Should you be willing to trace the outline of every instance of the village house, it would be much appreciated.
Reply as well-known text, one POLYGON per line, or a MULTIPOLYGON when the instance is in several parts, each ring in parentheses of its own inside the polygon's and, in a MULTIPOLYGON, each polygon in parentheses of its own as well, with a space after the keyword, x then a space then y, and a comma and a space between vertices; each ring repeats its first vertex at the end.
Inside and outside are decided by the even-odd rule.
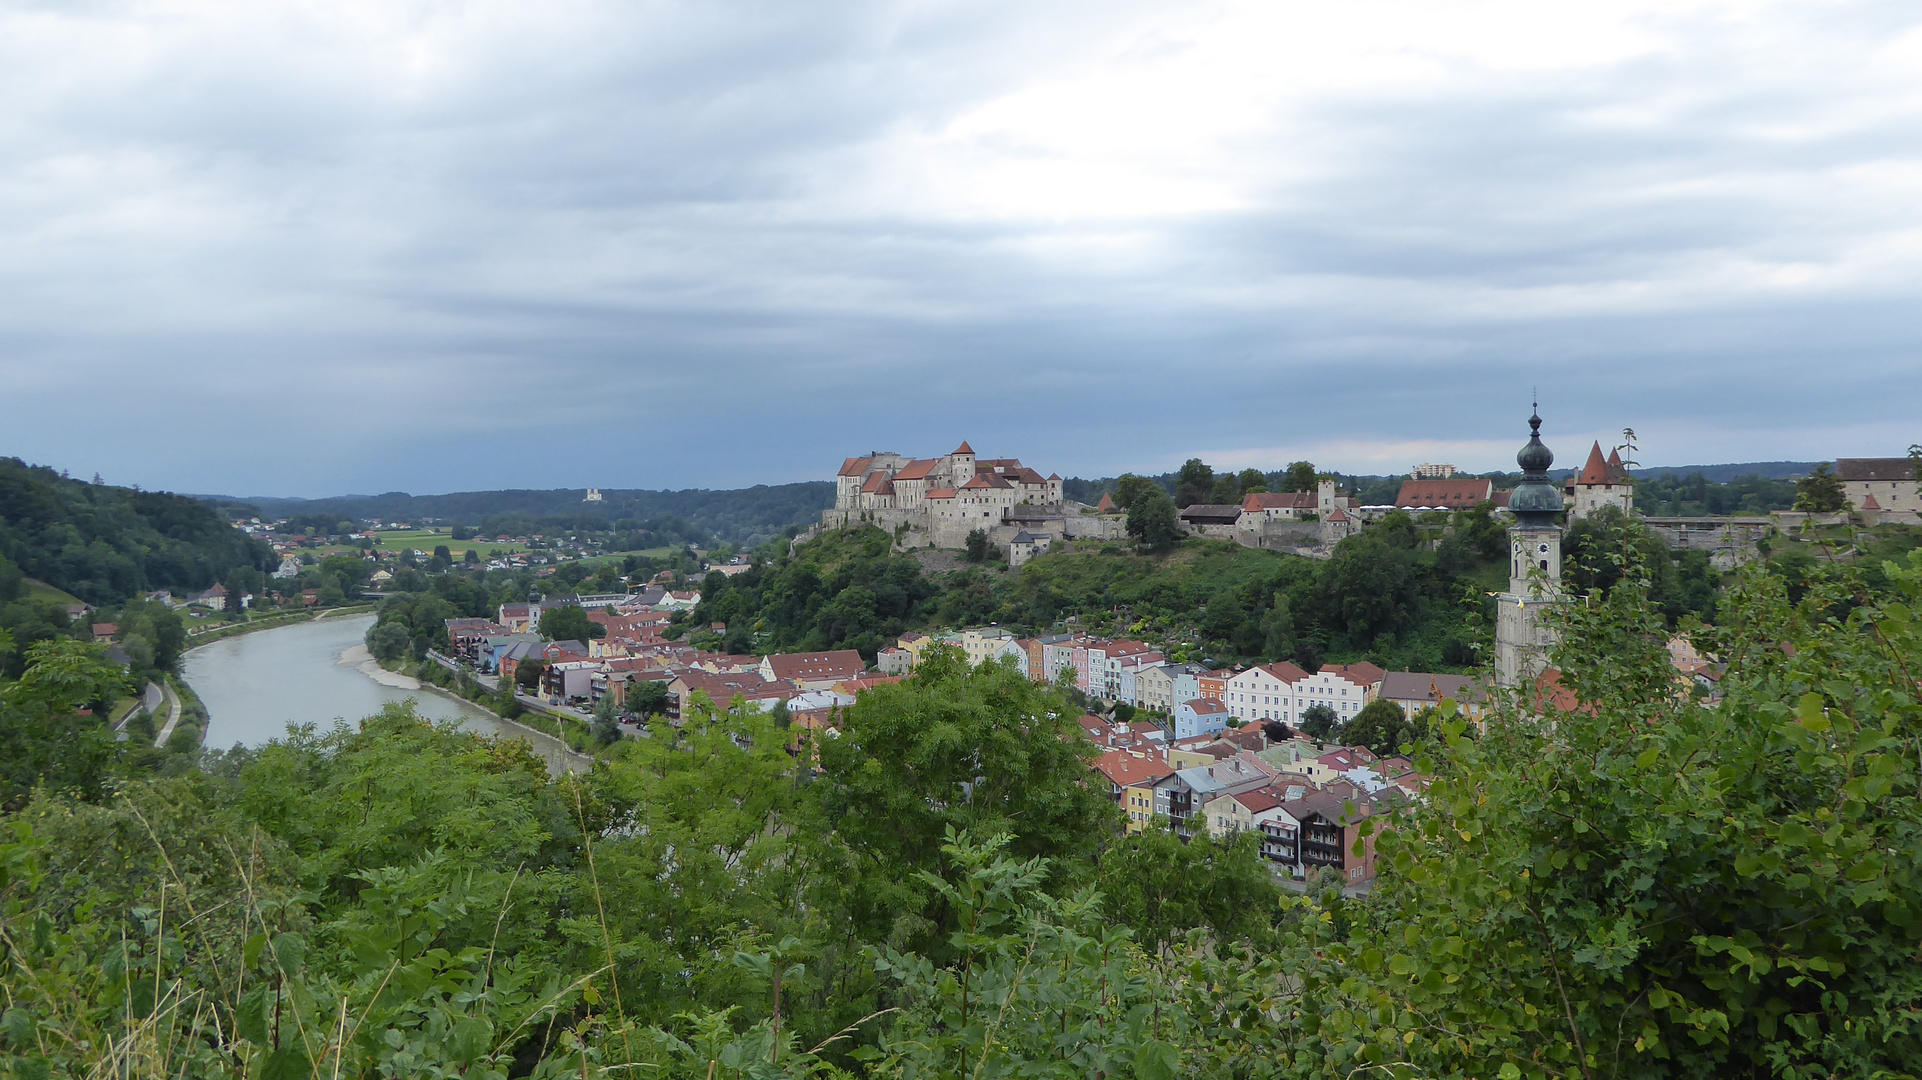
POLYGON ((1178 740, 1213 734, 1226 728, 1231 712, 1222 702, 1199 698, 1177 704, 1170 718, 1170 729, 1174 738, 1178 740))
POLYGON ((1224 703, 1231 714, 1245 722, 1268 720, 1289 721, 1292 717, 1296 683, 1309 677, 1303 669, 1290 661, 1253 666, 1226 679, 1224 703))
POLYGON ((1922 513, 1922 480, 1918 480, 1916 459, 1904 458, 1876 458, 1836 459, 1834 473, 1842 482, 1846 501, 1854 510, 1887 513, 1922 513))
POLYGON ((1386 672, 1381 682, 1378 697, 1401 707, 1405 715, 1412 720, 1416 714, 1428 708, 1438 708, 1444 700, 1454 700, 1461 715, 1471 719, 1478 717, 1486 704, 1486 691, 1478 681, 1464 676, 1411 672, 1386 672))
POLYGON ((857 651, 850 649, 816 653, 772 654, 761 659, 759 668, 760 676, 769 683, 786 682, 805 690, 825 690, 846 679, 859 678, 867 668, 857 651))

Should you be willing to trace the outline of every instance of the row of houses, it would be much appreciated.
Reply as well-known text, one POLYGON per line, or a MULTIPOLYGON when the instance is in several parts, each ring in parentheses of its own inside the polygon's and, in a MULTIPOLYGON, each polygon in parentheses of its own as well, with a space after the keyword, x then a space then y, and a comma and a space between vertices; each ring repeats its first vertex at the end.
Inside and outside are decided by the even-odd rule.
POLYGON ((1338 721, 1346 721, 1378 697, 1393 701, 1409 715, 1453 699, 1468 716, 1478 715, 1485 701, 1485 690, 1474 680, 1460 676, 1425 672, 1388 672, 1371 663, 1328 664, 1311 673, 1291 662, 1218 669, 1191 663, 1173 663, 1144 641, 1104 639, 1080 633, 1023 637, 991 626, 933 635, 910 633, 879 653, 876 666, 887 675, 910 672, 931 645, 952 645, 974 664, 998 661, 1012 662, 1034 681, 1053 684, 1071 671, 1074 685, 1088 696, 1156 712, 1168 718, 1174 738, 1213 734, 1236 722, 1269 720, 1298 724, 1309 707, 1326 704, 1338 721))
POLYGON ((1325 867, 1334 869, 1350 885, 1366 883, 1375 877, 1375 833, 1363 835, 1362 824, 1418 796, 1427 782, 1405 758, 1379 759, 1365 748, 1324 745, 1296 735, 1271 741, 1260 724, 1171 742, 1162 731, 1140 724, 1111 724, 1091 714, 1080 721, 1084 732, 1104 750, 1091 766, 1125 816, 1127 831, 1138 832, 1163 819, 1177 837, 1228 839, 1247 829, 1261 834, 1261 855, 1283 873, 1306 879, 1325 867))

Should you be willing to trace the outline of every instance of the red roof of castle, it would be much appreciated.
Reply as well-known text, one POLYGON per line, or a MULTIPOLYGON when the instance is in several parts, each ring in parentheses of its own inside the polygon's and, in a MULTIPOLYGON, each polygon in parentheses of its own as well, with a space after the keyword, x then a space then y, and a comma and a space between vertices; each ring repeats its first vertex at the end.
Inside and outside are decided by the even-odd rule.
POLYGON ((962 485, 962 489, 967 490, 998 489, 1007 489, 1013 487, 997 473, 980 473, 962 485))
POLYGON ((1576 483, 1581 486, 1599 486, 1608 485, 1613 482, 1612 472, 1599 447, 1599 442, 1595 442, 1592 446, 1587 462, 1577 478, 1576 483))
POLYGON ((1096 506, 1097 511, 1110 511, 1114 509, 1114 504, 1111 496, 1104 492, 1096 506))
POLYGON ((861 489, 863 493, 892 495, 893 491, 892 481, 886 472, 876 472, 869 476, 861 489))
POLYGON ((843 476, 858 476, 865 472, 868 465, 872 461, 872 457, 852 457, 845 459, 838 475, 843 476))
POLYGON ((1467 508, 1492 497, 1492 482, 1486 478, 1485 479, 1405 480, 1396 499, 1397 507, 1439 507, 1451 509, 1467 508))
POLYGON ((1313 509, 1318 505, 1317 494, 1308 492, 1250 493, 1243 498, 1242 509, 1247 512, 1258 512, 1269 509, 1289 508, 1298 509, 1313 509))
POLYGON ((953 453, 955 455, 965 454, 970 456, 974 456, 974 451, 968 442, 964 440, 953 453))
POLYGON ((937 463, 937 459, 917 459, 910 462, 896 473, 894 479, 899 480, 906 480, 925 479, 937 463))

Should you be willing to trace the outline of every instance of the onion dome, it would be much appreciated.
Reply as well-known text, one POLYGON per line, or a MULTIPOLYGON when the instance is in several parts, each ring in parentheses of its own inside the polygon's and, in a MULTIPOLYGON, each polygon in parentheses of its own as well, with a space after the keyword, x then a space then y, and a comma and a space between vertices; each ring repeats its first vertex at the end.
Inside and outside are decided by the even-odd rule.
POLYGON ((1553 527, 1553 517, 1564 509, 1563 497, 1547 476, 1547 469, 1553 464, 1554 454, 1540 440, 1539 431, 1542 421, 1537 413, 1530 418, 1531 438, 1516 457, 1523 471, 1522 481, 1510 494, 1508 508, 1522 525, 1532 527, 1553 527))

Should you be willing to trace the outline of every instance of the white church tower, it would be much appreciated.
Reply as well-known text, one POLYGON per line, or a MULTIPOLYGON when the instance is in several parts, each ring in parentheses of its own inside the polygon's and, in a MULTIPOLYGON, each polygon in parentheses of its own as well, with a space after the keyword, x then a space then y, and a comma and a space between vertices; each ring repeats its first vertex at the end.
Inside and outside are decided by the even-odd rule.
POLYGON ((1524 478, 1510 496, 1508 507, 1518 521, 1510 530, 1511 570, 1508 590, 1498 600, 1495 670, 1497 684, 1510 687, 1533 681, 1546 666, 1548 650, 1557 642, 1553 631, 1542 624, 1544 609, 1560 600, 1562 530, 1554 519, 1563 509, 1563 498, 1546 474, 1555 457, 1539 438, 1541 419, 1537 413, 1530 418, 1531 438, 1517 456, 1524 478))

